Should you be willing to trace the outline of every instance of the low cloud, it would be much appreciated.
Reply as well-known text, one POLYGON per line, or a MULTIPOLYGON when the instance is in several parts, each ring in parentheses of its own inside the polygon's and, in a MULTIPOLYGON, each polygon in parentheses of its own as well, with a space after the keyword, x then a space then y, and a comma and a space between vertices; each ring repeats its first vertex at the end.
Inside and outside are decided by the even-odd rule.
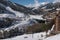
POLYGON ((54 2, 60 2, 60 0, 54 0, 54 2))
POLYGON ((29 4, 24 6, 29 7, 34 7, 34 9, 37 9, 40 5, 44 5, 48 3, 49 2, 43 2, 41 3, 37 1, 39 0, 34 0, 34 4, 29 4))
POLYGON ((34 0, 34 4, 29 4, 24 6, 31 7, 39 8, 37 7, 40 6, 40 2, 39 4, 38 0, 34 0))

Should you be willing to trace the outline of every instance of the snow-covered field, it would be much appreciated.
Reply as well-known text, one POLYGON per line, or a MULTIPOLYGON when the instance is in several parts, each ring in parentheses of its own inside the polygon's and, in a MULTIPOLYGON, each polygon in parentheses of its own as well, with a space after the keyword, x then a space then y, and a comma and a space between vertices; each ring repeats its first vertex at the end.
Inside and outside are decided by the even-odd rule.
POLYGON ((14 37, 14 38, 2 39, 0 40, 60 40, 60 34, 54 35, 56 36, 51 36, 46 38, 46 32, 42 32, 40 33, 30 34, 26 34, 19 36, 14 37))
POLYGON ((57 35, 46 38, 45 40, 60 40, 60 34, 57 34, 57 35))
POLYGON ((40 33, 30 34, 26 34, 19 36, 12 38, 6 39, 2 39, 5 40, 34 40, 45 39, 46 35, 46 32, 42 32, 40 33))

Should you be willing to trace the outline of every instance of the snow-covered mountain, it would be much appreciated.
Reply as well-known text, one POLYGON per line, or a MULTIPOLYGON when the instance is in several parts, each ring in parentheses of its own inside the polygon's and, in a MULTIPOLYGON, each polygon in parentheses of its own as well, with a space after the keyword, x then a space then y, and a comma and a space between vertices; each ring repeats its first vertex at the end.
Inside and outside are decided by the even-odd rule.
MULTIPOLYGON (((29 8, 19 4, 12 2, 8 0, 0 0, 0 18, 8 18, 17 20, 21 21, 19 20, 24 21, 34 20, 33 19, 34 17, 32 17, 37 15, 35 14, 39 15, 36 17, 40 17, 37 19, 42 19, 40 18, 44 19, 43 18, 38 16, 41 16, 38 14, 42 13, 40 14, 44 13, 42 11, 38 12, 40 11, 34 12, 36 11, 29 8), (36 15, 33 15, 34 14, 36 15), (31 17, 31 15, 32 15, 32 16, 31 17)), ((37 3, 37 2, 36 1, 36 3, 37 3)), ((37 18, 35 18, 35 19, 36 19, 37 18)))
POLYGON ((2 34, 0 38, 7 38, 18 34, 20 33, 23 34, 24 33, 26 28, 28 27, 26 26, 32 26, 34 24, 39 23, 34 19, 42 20, 46 20, 41 17, 44 15, 39 15, 36 13, 31 9, 19 4, 11 2, 12 1, 6 0, 0 0, 0 31, 3 35, 6 31, 7 33, 6 34, 2 36, 2 34), (7 35, 8 32, 8 37, 7 35), (33 14, 34 14, 34 15, 33 16, 33 14), (36 14, 37 14, 37 15, 36 16, 36 14), (37 18, 36 19, 36 17, 37 17, 37 18), (38 19, 38 17, 39 17, 39 18, 38 19), (3 23, 4 23, 4 24, 3 25, 3 23), (13 32, 12 33, 12 31, 13 31, 13 32), (14 33, 15 32, 17 33, 14 33), (10 33, 11 33, 11 34, 10 35, 10 33), (3 36, 4 36, 5 37, 3 37, 3 36))
MULTIPOLYGON (((10 35, 13 36, 14 33, 15 31, 16 33, 22 33, 22 35, 27 27, 27 26, 32 26, 34 24, 38 23, 35 19, 37 19, 37 20, 44 20, 44 21, 47 19, 42 18, 44 14, 47 14, 47 12, 43 10, 48 10, 48 12, 51 12, 52 11, 53 12, 53 11, 56 11, 57 8, 58 8, 58 5, 59 5, 60 8, 60 3, 58 2, 57 3, 43 3, 41 5, 38 2, 36 2, 36 6, 32 8, 29 7, 25 7, 25 6, 15 3, 8 0, 0 0, 0 29, 1 31, 0 31, 1 33, 8 32, 6 34, 9 33, 7 37, 10 35), (11 32, 12 34, 10 34, 9 32, 11 32), (51 9, 51 10, 48 10, 48 9, 51 9), (22 29, 24 29, 23 31, 22 29), (12 32, 12 30, 14 31, 12 32), (44 9, 42 10, 42 9, 44 9), (17 31, 19 31, 17 32, 17 31), (57 4, 58 4, 58 5, 57 4), (3 24, 4 23, 4 24, 3 24), (22 33, 23 32, 23 33, 22 33)), ((6 37, 3 35, 4 37, 6 37)), ((35 1, 36 1, 36 0, 35 1)), ((17 34, 16 34, 17 35, 17 34)))

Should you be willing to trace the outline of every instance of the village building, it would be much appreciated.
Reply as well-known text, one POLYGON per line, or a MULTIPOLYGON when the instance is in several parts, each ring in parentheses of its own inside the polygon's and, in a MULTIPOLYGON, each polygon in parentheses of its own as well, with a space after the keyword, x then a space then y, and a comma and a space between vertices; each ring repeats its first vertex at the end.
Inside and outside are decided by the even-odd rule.
POLYGON ((55 18, 55 22, 54 31, 53 29, 54 33, 60 33, 60 11, 57 11, 56 14, 55 18))

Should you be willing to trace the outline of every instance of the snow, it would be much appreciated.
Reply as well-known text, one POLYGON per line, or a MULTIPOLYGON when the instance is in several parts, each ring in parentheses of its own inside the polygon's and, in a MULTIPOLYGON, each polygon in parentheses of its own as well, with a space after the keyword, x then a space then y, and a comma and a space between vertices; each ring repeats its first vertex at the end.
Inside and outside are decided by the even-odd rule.
POLYGON ((36 9, 40 6, 40 2, 39 4, 38 0, 34 0, 34 2, 36 3, 32 4, 31 3, 25 6, 30 7, 34 7, 34 9, 36 9))
MULTIPOLYGON (((29 23, 30 25, 31 20, 34 19, 45 20, 47 20, 42 18, 43 15, 29 15, 31 16, 27 18, 26 16, 25 20, 20 21, 16 24, 12 25, 14 26, 9 26, 11 27, 4 29, 6 30, 10 30, 15 28, 18 27, 19 27, 21 30, 22 26, 26 25, 24 26, 28 26, 29 23)), ((33 21, 37 23, 37 22, 33 20, 33 21)), ((24 19, 23 17, 22 19, 24 19)))
POLYGON ((55 26, 54 24, 51 29, 51 31, 53 31, 55 26))
MULTIPOLYGON (((48 11, 53 9, 45 9, 45 11, 48 11)), ((46 8, 46 7, 45 6, 45 8, 46 8)))
POLYGON ((35 24, 30 22, 32 21, 35 22, 35 21, 29 18, 25 18, 25 20, 23 17, 21 21, 16 21, 17 23, 16 24, 14 23, 15 24, 7 28, 5 28, 5 30, 9 30, 14 29, 17 27, 20 29, 23 29, 21 28, 25 27, 35 24), (23 19, 24 19, 24 20, 23 21, 23 19))
POLYGON ((35 2, 34 6, 35 4, 35 9, 36 9, 40 6, 40 2, 39 4, 38 0, 34 0, 35 2))
POLYGON ((49 35, 53 30, 55 25, 54 24, 50 30, 48 30, 47 35, 49 35))
POLYGON ((55 9, 58 11, 60 10, 60 8, 55 9))
POLYGON ((41 32, 39 33, 29 34, 25 34, 20 36, 12 37, 14 38, 2 39, 3 40, 60 40, 60 34, 54 35, 56 36, 51 36, 46 38, 46 32, 41 32))
POLYGON ((22 21, 9 27, 7 28, 5 28, 5 30, 9 30, 14 29, 17 27, 20 29, 21 29, 25 26, 27 26, 30 22, 29 23, 26 19, 26 21, 22 21))
POLYGON ((16 17, 9 14, 0 14, 1 17, 8 17, 13 18, 11 17, 17 18, 17 20, 21 19, 21 21, 17 21, 19 22, 17 24, 13 23, 15 24, 9 27, 4 29, 4 30, 8 30, 15 29, 17 26, 20 30, 23 26, 27 26, 32 24, 31 21, 36 22, 34 23, 38 23, 32 19, 34 19, 45 20, 47 20, 42 18, 43 15, 31 15, 27 16, 27 14, 25 17, 24 13, 23 13, 16 11, 9 7, 6 7, 7 10, 16 14, 16 17))
POLYGON ((12 18, 16 16, 13 15, 11 14, 0 14, 0 18, 10 18, 8 17, 12 18))
POLYGON ((3 17, 7 17, 8 14, 0 14, 0 18, 3 17))
MULTIPOLYGON (((53 40, 53 39, 56 40, 60 38, 60 36, 59 38, 60 34, 55 36, 51 36, 51 37, 46 38, 46 35, 49 35, 51 30, 50 30, 49 29, 47 33, 45 32, 36 33, 32 34, 25 34, 14 37, 6 39, 2 39, 5 40, 53 40), (54 37, 55 37, 57 38, 55 39, 54 37)), ((50 28, 52 29, 54 27, 50 28)), ((54 25, 53 24, 53 26, 54 26, 54 25)))
POLYGON ((29 34, 25 34, 20 36, 12 37, 14 38, 2 39, 3 40, 60 40, 60 34, 54 35, 56 36, 51 36, 46 38, 46 32, 41 32, 39 33, 29 34))
POLYGON ((22 13, 18 11, 13 10, 13 9, 8 6, 7 8, 6 6, 6 10, 10 11, 11 12, 15 13, 16 17, 24 17, 24 13, 22 13))
MULTIPOLYGON (((51 36, 46 38, 46 35, 49 35, 52 30, 53 30, 54 26, 54 24, 51 29, 50 31, 49 29, 47 33, 45 32, 36 33, 32 34, 25 34, 14 37, 6 39, 1 39, 4 40, 60 40, 60 34, 54 35, 56 36, 51 36)), ((22 22, 21 23, 14 26, 13 27, 19 26, 24 24, 26 23, 22 22)), ((25 22, 27 23, 26 20, 25 22)))
POLYGON ((42 2, 41 5, 45 5, 49 3, 50 2, 42 2))
MULTIPOLYGON (((47 20, 42 18, 43 15, 29 15, 31 16, 27 18, 26 16, 25 20, 19 21, 18 22, 18 23, 11 26, 7 28, 5 28, 5 30, 9 30, 13 29, 17 27, 20 29, 24 27, 25 26, 30 26, 31 24, 34 25, 30 22, 33 21, 36 23, 38 23, 34 20, 33 19, 43 20, 47 20)), ((24 19, 23 17, 22 19, 24 19)))
POLYGON ((57 35, 46 38, 45 40, 60 40, 60 34, 57 34, 57 35))
POLYGON ((45 39, 46 35, 46 32, 42 32, 40 33, 30 34, 26 34, 19 36, 13 38, 3 39, 4 40, 34 40, 45 39))
POLYGON ((41 2, 40 4, 39 0, 34 0, 34 3, 32 5, 31 3, 27 5, 25 5, 26 7, 35 8, 32 10, 38 9, 41 5, 45 5, 49 3, 50 2, 41 2))
POLYGON ((30 15, 30 19, 37 19, 41 20, 45 20, 47 19, 43 19, 42 16, 44 15, 30 15))
POLYGON ((54 0, 54 3, 59 2, 60 2, 60 0, 54 0))

